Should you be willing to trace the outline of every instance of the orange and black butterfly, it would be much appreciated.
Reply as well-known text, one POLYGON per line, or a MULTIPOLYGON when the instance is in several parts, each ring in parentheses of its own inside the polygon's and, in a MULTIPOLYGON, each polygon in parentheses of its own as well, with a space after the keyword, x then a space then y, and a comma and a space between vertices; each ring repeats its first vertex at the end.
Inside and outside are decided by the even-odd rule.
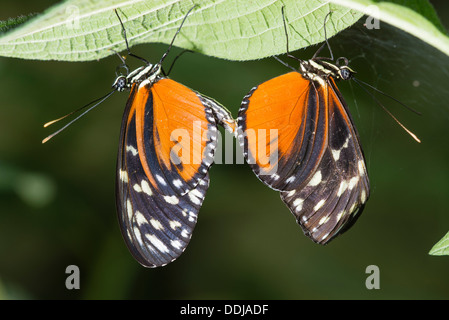
MULTIPOLYGON (((213 162, 217 140, 219 124, 232 133, 235 128, 235 121, 226 109, 215 101, 167 77, 162 68, 162 64, 183 24, 193 7, 185 16, 169 47, 158 63, 152 65, 144 59, 133 55, 129 50, 124 26, 117 12, 117 16, 121 24, 129 55, 144 61, 144 65, 125 75, 118 75, 113 85, 113 91, 104 97, 100 102, 116 91, 130 90, 130 94, 123 114, 117 163, 116 184, 116 204, 121 231, 128 248, 136 260, 145 267, 153 267, 164 266, 179 257, 188 245, 209 184, 209 169, 213 162)), ((129 71, 122 57, 123 64, 119 67, 129 71)))
POLYGON ((163 75, 161 64, 168 51, 156 65, 148 63, 125 76, 118 77, 114 85, 117 91, 131 89, 130 95, 124 112, 121 129, 117 168, 116 185, 117 193, 116 202, 122 233, 130 251, 138 262, 147 267, 163 266, 179 257, 188 244, 197 221, 197 216, 209 185, 209 176, 208 171, 213 162, 214 153, 217 143, 218 123, 233 133, 235 124, 229 112, 215 101, 198 93, 163 75))
MULTIPOLYGON (((347 58, 338 58, 336 65, 316 56, 324 44, 309 61, 301 60, 289 54, 287 37, 287 55, 299 61, 299 69, 267 81, 255 87, 244 97, 237 119, 237 131, 239 142, 243 149, 245 158, 258 178, 266 185, 280 192, 281 198, 293 214, 307 236, 317 243, 325 244, 349 228, 360 215, 369 196, 369 181, 364 156, 356 129, 354 125, 346 103, 336 85, 336 80, 350 80, 355 72, 348 66, 347 58)), ((285 31, 287 36, 287 29, 284 18, 285 31)))

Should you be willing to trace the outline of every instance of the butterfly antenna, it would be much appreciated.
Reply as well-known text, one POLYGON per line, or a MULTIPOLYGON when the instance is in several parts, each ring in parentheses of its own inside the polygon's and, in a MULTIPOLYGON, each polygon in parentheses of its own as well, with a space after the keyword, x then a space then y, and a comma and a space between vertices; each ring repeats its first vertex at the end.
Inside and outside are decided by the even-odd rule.
POLYGON ((52 134, 48 136, 44 139, 43 138, 42 143, 45 143, 55 136, 61 132, 73 123, 89 112, 108 98, 115 92, 118 91, 115 89, 102 97, 92 101, 84 106, 61 117, 55 120, 53 120, 44 124, 44 127, 47 127, 68 117, 73 114, 81 111, 91 105, 95 104, 86 110, 81 114, 61 128, 52 134))
POLYGON ((168 71, 165 75, 166 76, 167 76, 171 73, 171 69, 172 70, 175 63, 183 54, 187 52, 192 53, 194 52, 191 50, 185 49, 187 50, 184 50, 176 56, 171 65, 168 71))
POLYGON ((194 5, 193 7, 189 9, 189 10, 184 17, 181 23, 181 24, 177 30, 167 50, 162 56, 158 64, 161 65, 162 65, 163 60, 165 59, 173 45, 174 42, 188 16, 190 13, 197 5, 194 5))
MULTIPOLYGON (((302 61, 302 60, 292 55, 289 50, 289 40, 287 28, 287 25, 285 17, 284 6, 282 6, 281 11, 282 14, 284 31, 286 39, 286 52, 288 57, 300 62, 302 61)), ((285 64, 276 57, 275 57, 276 59, 285 65, 285 64)))
POLYGON ((117 11, 117 9, 114 9, 114 13, 115 12, 120 23, 122 29, 122 33, 125 41, 127 51, 129 56, 133 56, 133 57, 138 59, 142 61, 147 65, 151 64, 145 59, 132 53, 130 50, 128 41, 126 33, 126 28, 125 30, 124 25, 117 11))
POLYGON ((291 66, 287 63, 282 60, 277 56, 273 56, 273 58, 274 58, 279 62, 288 68, 289 68, 294 71, 297 72, 297 70, 293 67, 291 66))
POLYGON ((389 98, 398 103, 410 111, 411 111, 418 115, 422 115, 421 112, 418 111, 408 106, 402 102, 389 95, 373 86, 361 80, 353 78, 356 82, 359 82, 377 92, 389 98))
MULTIPOLYGON (((356 80, 354 77, 355 82, 376 101, 376 103, 380 105, 386 113, 390 115, 396 122, 398 124, 416 141, 421 144, 421 140, 413 133, 408 129, 391 113, 375 96, 368 90, 359 83, 360 80, 356 80)), ((396 99, 393 100, 397 101, 396 99)))
POLYGON ((325 39, 325 43, 322 44, 320 48, 316 51, 312 58, 312 60, 315 59, 329 59, 333 62, 334 58, 332 50, 330 44, 329 44, 327 36, 326 23, 332 12, 333 11, 329 11, 325 17, 323 26, 325 39), (317 58, 317 56, 322 49, 323 49, 326 44, 328 48, 331 56, 330 58, 317 58))

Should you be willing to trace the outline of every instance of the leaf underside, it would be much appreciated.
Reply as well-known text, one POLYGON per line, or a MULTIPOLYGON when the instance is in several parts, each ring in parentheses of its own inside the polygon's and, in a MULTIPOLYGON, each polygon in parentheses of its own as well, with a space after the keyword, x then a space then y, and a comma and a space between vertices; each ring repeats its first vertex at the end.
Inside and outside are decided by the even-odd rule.
POLYGON ((363 15, 359 12, 324 1, 268 0, 249 1, 235 0, 200 0, 196 1, 184 0, 155 0, 151 1, 135 0, 126 1, 84 0, 70 0, 53 7, 25 24, 0 37, 0 55, 28 59, 76 61, 82 61, 99 59, 126 49, 120 23, 114 11, 116 8, 124 24, 130 46, 149 42, 170 43, 183 18, 193 4, 197 5, 188 17, 175 42, 175 46, 196 51, 203 54, 229 60, 254 60, 286 52, 286 40, 281 11, 283 5, 288 26, 289 48, 292 51, 324 41, 324 18, 329 11, 333 11, 326 25, 327 36, 330 37, 353 24, 363 15))
MULTIPOLYGON (((176 46, 219 58, 233 60, 253 60, 286 53, 286 38, 280 9, 284 7, 288 29, 290 52, 324 41, 324 21, 327 14, 332 11, 326 26, 328 39, 353 24, 365 14, 380 19, 413 35, 449 55, 449 39, 445 30, 431 4, 424 0, 388 0, 383 1, 369 0, 260 0, 256 1, 236 0, 68 0, 51 8, 15 29, 0 35, 0 55, 28 59, 76 61, 96 60, 121 51, 126 48, 120 24, 113 10, 117 9, 124 23, 130 45, 155 42, 169 44, 188 10, 196 5, 186 22, 175 42, 176 46)), ((27 19, 12 19, 13 25, 27 19)), ((3 32, 9 28, 3 28, 3 32)))
POLYGON ((449 231, 441 240, 436 243, 430 251, 429 254, 432 255, 440 256, 443 255, 449 255, 449 231))

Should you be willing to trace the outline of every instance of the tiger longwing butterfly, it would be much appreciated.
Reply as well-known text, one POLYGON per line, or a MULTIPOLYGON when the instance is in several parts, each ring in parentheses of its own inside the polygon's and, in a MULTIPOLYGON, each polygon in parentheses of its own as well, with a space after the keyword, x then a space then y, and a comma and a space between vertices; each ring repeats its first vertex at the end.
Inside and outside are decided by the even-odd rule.
POLYGON ((347 106, 336 85, 336 80, 350 80, 355 72, 349 68, 347 58, 338 58, 335 65, 316 56, 324 44, 309 61, 300 60, 288 53, 288 40, 286 23, 284 17, 284 26, 287 39, 287 55, 299 61, 299 69, 267 81, 255 87, 244 97, 237 119, 237 135, 246 160, 259 179, 265 184, 275 190, 280 191, 281 198, 293 214, 307 236, 317 243, 325 244, 349 228, 360 215, 369 196, 369 181, 363 153, 360 144, 358 134, 352 120, 347 106))
MULTIPOLYGON (((213 162, 218 135, 218 124, 233 133, 235 129, 235 122, 228 110, 215 101, 167 77, 162 68, 162 64, 187 17, 196 6, 194 6, 185 15, 167 50, 158 63, 152 64, 130 52, 124 26, 116 10, 120 22, 129 55, 144 61, 144 65, 129 73, 123 58, 121 67, 127 71, 127 75, 118 75, 113 84, 113 91, 99 99, 100 103, 114 92, 119 91, 130 90, 130 94, 123 114, 117 162, 116 187, 116 204, 121 231, 128 248, 136 260, 145 267, 157 267, 166 265, 179 257, 188 245, 209 184, 209 169, 213 162)), ((50 139, 54 134, 43 141, 50 139)))
POLYGON ((130 251, 138 262, 147 267, 154 267, 166 265, 180 256, 187 246, 197 221, 197 216, 209 185, 209 176, 208 171, 213 162, 214 152, 217 144, 218 124, 233 133, 236 124, 229 111, 215 101, 163 75, 161 65, 190 11, 184 18, 168 49, 159 62, 153 65, 149 63, 139 68, 125 77, 119 77, 115 83, 118 89, 131 89, 130 95, 124 112, 121 129, 116 178, 117 193, 116 202, 122 233, 130 251), (183 153, 180 159, 178 150, 183 153))

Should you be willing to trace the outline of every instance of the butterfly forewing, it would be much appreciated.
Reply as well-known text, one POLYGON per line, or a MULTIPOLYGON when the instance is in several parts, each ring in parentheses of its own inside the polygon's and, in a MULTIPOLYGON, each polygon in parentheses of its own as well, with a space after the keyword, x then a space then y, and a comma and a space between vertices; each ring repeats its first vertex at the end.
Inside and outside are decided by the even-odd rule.
POLYGON ((144 266, 155 267, 164 265, 174 260, 186 249, 197 220, 197 216, 209 184, 208 169, 211 164, 216 142, 217 129, 213 114, 207 106, 203 105, 195 92, 169 79, 162 79, 152 85, 140 86, 134 84, 123 116, 117 170, 117 206, 122 234, 133 256, 144 266), (177 155, 188 151, 189 161, 176 163, 172 149, 179 142, 185 148, 177 149, 177 155), (191 155, 192 149, 188 146, 194 143, 198 144, 199 155, 191 155), (182 138, 172 136, 173 130, 177 130, 182 138), (203 131, 202 135, 194 135, 194 130, 203 131))
POLYGON ((295 216, 305 232, 313 241, 324 244, 349 228, 356 220, 360 214, 369 195, 369 183, 363 154, 359 144, 358 136, 355 128, 346 109, 344 100, 338 92, 332 79, 323 87, 319 87, 318 92, 320 97, 325 97, 324 101, 329 118, 327 140, 325 152, 317 168, 312 173, 311 179, 303 187, 287 192, 281 192, 281 197, 295 216))
POLYGON ((238 123, 238 136, 244 150, 245 156, 252 169, 261 181, 275 190, 293 190, 302 184, 308 177, 310 172, 319 161, 323 153, 323 133, 326 129, 326 114, 316 107, 317 94, 311 82, 302 77, 298 72, 292 72, 267 81, 253 89, 246 97, 239 112, 238 123))
POLYGON ((169 185, 177 194, 182 195, 194 188, 206 174, 213 161, 213 155, 217 141, 216 137, 217 133, 215 120, 211 109, 201 103, 200 97, 192 90, 170 79, 162 79, 147 88, 151 93, 152 99, 148 99, 146 108, 141 108, 141 112, 137 112, 137 124, 142 123, 142 136, 144 137, 146 153, 145 159, 158 160, 150 163, 150 169, 162 189, 169 185), (154 151, 150 148, 154 146, 154 151))

